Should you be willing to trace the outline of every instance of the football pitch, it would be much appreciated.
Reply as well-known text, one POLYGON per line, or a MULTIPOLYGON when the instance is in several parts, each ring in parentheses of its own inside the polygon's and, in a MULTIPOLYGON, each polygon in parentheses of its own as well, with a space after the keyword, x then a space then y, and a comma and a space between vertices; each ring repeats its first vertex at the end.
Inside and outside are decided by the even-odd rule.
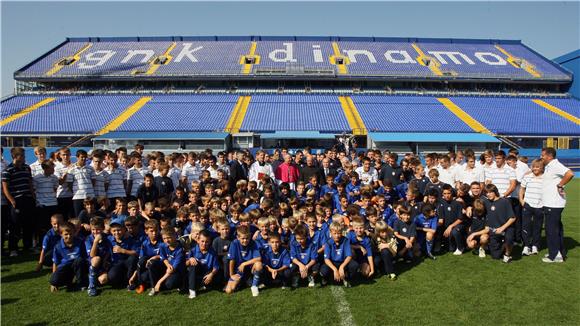
POLYGON ((538 256, 520 257, 521 249, 516 246, 513 263, 507 264, 467 253, 458 257, 446 253, 435 261, 425 260, 411 266, 399 263, 396 267, 400 279, 390 282, 385 276, 350 288, 329 286, 322 288, 300 288, 296 290, 264 289, 257 298, 252 297, 248 288, 229 296, 217 291, 198 292, 198 297, 192 300, 175 292, 165 293, 154 297, 106 288, 99 296, 91 298, 84 292, 61 292, 53 294, 49 292, 49 269, 34 273, 36 256, 29 255, 16 258, 2 258, 1 275, 1 324, 6 325, 35 324, 118 324, 122 325, 185 324, 225 325, 235 323, 240 325, 305 324, 353 325, 428 324, 475 324, 580 325, 580 251, 578 247, 580 239, 580 181, 574 180, 568 186, 568 205, 564 212, 565 241, 569 252, 567 261, 562 264, 544 264, 540 259, 548 251, 544 248, 538 256))

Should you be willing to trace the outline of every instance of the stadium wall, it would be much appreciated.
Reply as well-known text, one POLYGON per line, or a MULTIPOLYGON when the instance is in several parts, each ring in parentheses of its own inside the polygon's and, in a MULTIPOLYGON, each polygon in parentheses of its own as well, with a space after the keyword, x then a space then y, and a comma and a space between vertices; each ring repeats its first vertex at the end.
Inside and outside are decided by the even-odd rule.
POLYGON ((580 49, 576 50, 558 57, 553 60, 573 73, 574 78, 568 93, 577 98, 580 99, 580 81, 577 76, 580 76, 580 49))

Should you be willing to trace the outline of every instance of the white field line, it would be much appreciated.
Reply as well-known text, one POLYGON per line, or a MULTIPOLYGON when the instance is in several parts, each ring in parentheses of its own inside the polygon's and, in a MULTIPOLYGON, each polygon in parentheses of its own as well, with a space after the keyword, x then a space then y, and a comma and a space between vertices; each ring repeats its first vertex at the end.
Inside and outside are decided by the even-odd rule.
POLYGON ((331 286, 331 291, 333 296, 336 301, 337 305, 337 311, 339 314, 341 321, 340 326, 353 326, 355 325, 353 317, 351 313, 349 305, 345 297, 345 294, 343 288, 339 286, 331 286))

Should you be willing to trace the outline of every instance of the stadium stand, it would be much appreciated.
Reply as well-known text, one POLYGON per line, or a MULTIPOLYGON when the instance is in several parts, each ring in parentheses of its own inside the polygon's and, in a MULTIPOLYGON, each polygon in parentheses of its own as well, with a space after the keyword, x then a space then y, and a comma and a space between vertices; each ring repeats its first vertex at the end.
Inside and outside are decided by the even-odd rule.
POLYGON ((525 80, 552 80, 571 81, 569 73, 517 41, 383 38, 350 38, 240 37, 192 38, 177 37, 164 38, 143 38, 76 38, 68 40, 39 59, 16 72, 15 80, 61 79, 74 76, 95 79, 119 77, 146 78, 153 76, 168 77, 199 76, 260 76, 275 79, 282 75, 362 77, 433 78, 446 79, 453 78, 525 80), (531 74, 521 67, 515 66, 524 64, 533 68, 538 74, 531 74), (442 73, 433 70, 434 65, 439 65, 442 73), (148 69, 156 65, 155 69, 148 69))
POLYGON ((1 101, 2 146, 66 145, 104 148, 143 142, 160 149, 246 148, 290 146, 330 146, 341 136, 352 135, 360 147, 373 146, 403 151, 445 150, 451 146, 472 146, 481 149, 502 147, 538 147, 557 144, 559 149, 579 147, 580 101, 568 94, 573 74, 518 41, 499 40, 347 37, 295 37, 291 36, 193 37, 70 38, 14 73, 17 94, 1 101))

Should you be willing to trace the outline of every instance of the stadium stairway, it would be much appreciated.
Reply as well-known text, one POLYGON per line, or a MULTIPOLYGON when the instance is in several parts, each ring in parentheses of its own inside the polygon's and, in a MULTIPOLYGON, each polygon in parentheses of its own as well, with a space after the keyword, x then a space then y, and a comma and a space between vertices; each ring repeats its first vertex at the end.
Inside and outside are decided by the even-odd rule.
POLYGON ((234 108, 226 126, 225 131, 233 134, 239 132, 245 117, 251 100, 251 96, 240 96, 234 108))
POLYGON ((251 72, 254 65, 260 64, 261 58, 262 57, 256 54, 257 42, 251 42, 251 45, 249 50, 249 54, 241 56, 240 59, 240 65, 242 65, 242 74, 247 75, 251 72))
POLYGON ((42 100, 32 105, 27 107, 16 113, 0 121, 0 127, 1 127, 7 124, 28 114, 54 101, 56 98, 51 97, 42 100))
POLYGON ((152 100, 152 97, 142 97, 130 106, 113 120, 110 122, 103 128, 96 133, 96 135, 102 135, 115 130, 138 111, 147 103, 152 100))
POLYGON ((93 43, 87 43, 79 50, 70 57, 66 57, 61 59, 57 61, 51 69, 46 72, 46 76, 52 76, 58 72, 63 68, 68 65, 71 65, 79 61, 81 57, 81 54, 86 51, 90 48, 92 47, 93 43), (69 61, 65 64, 62 64, 63 59, 69 61))
POLYGON ((543 76, 536 70, 534 66, 525 60, 518 58, 514 56, 499 45, 495 45, 495 47, 507 57, 506 60, 513 66, 517 68, 523 69, 531 75, 536 78, 539 78, 543 76))
POLYGON ((576 125, 580 125, 580 119, 569 113, 568 113, 561 109, 542 100, 538 99, 535 99, 531 101, 533 102, 541 107, 558 115, 576 124, 576 125))
MULTIPOLYGON (((151 75, 155 73, 159 68, 161 65, 165 65, 170 63, 172 61, 173 57, 172 55, 171 57, 171 51, 176 47, 177 43, 173 42, 164 53, 160 56, 156 58, 151 61, 149 69, 144 73, 147 75, 151 75)), ((132 74, 137 74, 140 70, 136 70, 132 72, 134 73, 132 74)))
POLYGON ((482 133, 490 135, 495 136, 493 133, 467 113, 457 105, 447 98, 437 98, 438 101, 465 123, 477 133, 482 133))
POLYGON ((358 136, 362 136, 367 135, 367 130, 358 110, 355 105, 350 96, 339 96, 338 98, 340 103, 348 122, 351 129, 352 129, 353 135, 358 136))

